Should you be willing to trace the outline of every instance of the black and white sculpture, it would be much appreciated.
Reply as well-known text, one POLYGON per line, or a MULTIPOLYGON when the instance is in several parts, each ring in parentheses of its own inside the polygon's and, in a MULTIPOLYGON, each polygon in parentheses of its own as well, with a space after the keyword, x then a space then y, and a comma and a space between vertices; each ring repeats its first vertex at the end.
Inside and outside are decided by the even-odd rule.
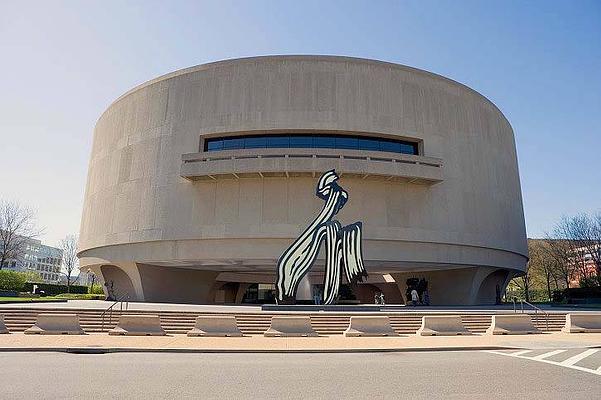
POLYGON ((334 169, 321 175, 316 190, 316 195, 325 201, 325 205, 319 214, 301 235, 282 255, 278 261, 277 270, 276 299, 278 303, 289 303, 294 301, 299 283, 312 266, 318 255, 321 243, 325 241, 325 273, 323 298, 325 304, 332 304, 337 298, 341 280, 341 270, 344 269, 346 278, 349 283, 354 283, 363 280, 367 273, 363 264, 361 241, 362 237, 362 223, 358 222, 345 226, 332 219, 345 204, 348 199, 348 193, 336 183, 339 178, 334 169))

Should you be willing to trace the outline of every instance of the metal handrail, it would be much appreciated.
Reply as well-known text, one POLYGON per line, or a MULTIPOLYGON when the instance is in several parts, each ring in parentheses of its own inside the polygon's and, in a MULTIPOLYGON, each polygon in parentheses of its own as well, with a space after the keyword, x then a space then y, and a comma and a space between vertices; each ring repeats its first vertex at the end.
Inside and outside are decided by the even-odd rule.
MULTIPOLYGON (((520 300, 521 306, 521 313, 524 313, 524 304, 525 304, 531 307, 535 310, 535 321, 538 326, 538 313, 539 311, 543 314, 545 315, 546 329, 547 332, 549 329, 549 313, 525 300, 520 300)), ((515 308, 514 307, 514 312, 516 312, 515 308)))
POLYGON ((105 318, 105 317, 108 312, 109 316, 109 324, 112 324, 112 313, 115 306, 115 305, 120 304, 120 314, 123 310, 123 304, 125 301, 125 309, 128 310, 128 306, 130 297, 128 293, 125 293, 116 300, 106 309, 105 309, 101 315, 102 320, 101 327, 101 332, 104 332, 105 318))

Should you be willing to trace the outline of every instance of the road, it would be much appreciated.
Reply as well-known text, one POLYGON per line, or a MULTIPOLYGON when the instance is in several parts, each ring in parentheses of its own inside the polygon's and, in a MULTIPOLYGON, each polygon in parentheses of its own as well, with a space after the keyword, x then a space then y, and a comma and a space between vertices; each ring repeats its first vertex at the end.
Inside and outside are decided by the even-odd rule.
POLYGON ((56 353, 0 352, 0 399, 32 398, 39 399, 138 399, 213 399, 400 399, 508 399, 593 399, 601 392, 601 375, 562 366, 561 358, 580 359, 573 365, 583 365, 595 372, 601 364, 601 353, 584 349, 549 352, 557 364, 541 362, 534 359, 544 351, 532 352, 532 359, 523 358, 526 354, 511 356, 512 351, 501 354, 486 351, 329 354, 180 354, 158 353, 120 353, 91 355, 56 353))

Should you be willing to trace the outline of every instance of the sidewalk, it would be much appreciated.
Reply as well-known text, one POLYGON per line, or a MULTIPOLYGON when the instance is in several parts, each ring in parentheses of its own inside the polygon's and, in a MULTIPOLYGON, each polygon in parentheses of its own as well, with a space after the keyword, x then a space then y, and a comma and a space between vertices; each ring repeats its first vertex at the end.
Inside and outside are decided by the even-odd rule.
POLYGON ((471 350, 514 349, 525 349, 601 347, 601 334, 581 334, 547 333, 536 335, 495 336, 481 335, 445 337, 423 337, 414 335, 395 337, 357 338, 349 338, 337 335, 308 338, 268 338, 261 336, 250 336, 238 338, 216 338, 188 337, 184 335, 172 335, 160 337, 111 336, 107 334, 69 335, 27 335, 20 333, 0 335, 0 351, 34 351, 95 352, 238 352, 391 352, 414 351, 471 350))

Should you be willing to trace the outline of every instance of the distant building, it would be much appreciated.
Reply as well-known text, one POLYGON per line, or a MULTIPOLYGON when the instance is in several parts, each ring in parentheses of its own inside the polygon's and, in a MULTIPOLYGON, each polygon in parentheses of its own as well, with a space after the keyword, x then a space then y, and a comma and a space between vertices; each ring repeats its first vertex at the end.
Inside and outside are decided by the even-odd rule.
POLYGON ((59 283, 61 275, 62 251, 61 249, 45 245, 40 240, 34 239, 29 239, 24 252, 22 259, 11 259, 4 262, 3 269, 5 269, 22 272, 35 272, 39 274, 44 283, 59 283))

